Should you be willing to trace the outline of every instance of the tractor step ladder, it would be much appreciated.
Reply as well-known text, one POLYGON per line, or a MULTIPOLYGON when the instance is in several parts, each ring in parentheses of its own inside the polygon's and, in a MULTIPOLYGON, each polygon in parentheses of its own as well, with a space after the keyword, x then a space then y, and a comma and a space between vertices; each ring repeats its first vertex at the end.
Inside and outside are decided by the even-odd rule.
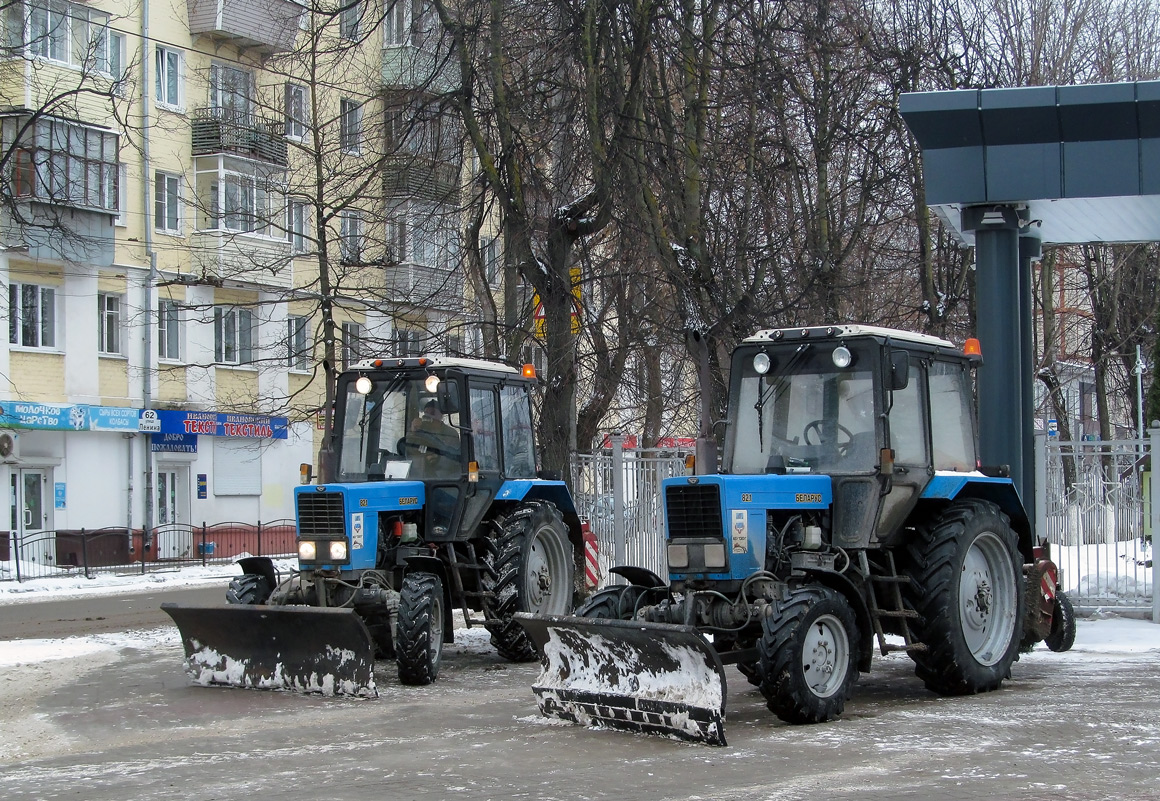
POLYGON ((914 652, 927 650, 927 646, 914 638, 909 621, 919 619, 920 615, 913 610, 906 608, 901 593, 901 586, 910 582, 909 577, 898 574, 892 552, 888 550, 883 553, 886 559, 886 573, 877 575, 872 570, 865 550, 859 552, 860 567, 867 580, 867 600, 871 618, 880 652, 884 656, 891 652, 902 651, 914 652), (887 642, 882 623, 883 618, 902 620, 901 634, 905 644, 900 645, 887 642), (876 585, 884 585, 886 609, 880 604, 876 585))

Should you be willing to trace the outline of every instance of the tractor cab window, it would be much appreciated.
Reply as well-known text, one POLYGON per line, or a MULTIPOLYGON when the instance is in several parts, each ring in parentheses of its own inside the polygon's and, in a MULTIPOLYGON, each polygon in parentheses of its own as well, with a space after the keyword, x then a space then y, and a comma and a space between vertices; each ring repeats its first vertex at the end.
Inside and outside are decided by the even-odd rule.
POLYGON ((804 343, 799 346, 772 350, 754 366, 755 351, 741 355, 734 368, 741 373, 736 409, 730 409, 731 471, 735 473, 762 473, 766 471, 848 473, 871 472, 877 463, 876 432, 876 391, 872 376, 873 352, 869 347, 849 346, 843 358, 835 359, 833 343, 804 343))
POLYGON ((494 386, 472 386, 470 390, 471 426, 475 461, 481 471, 498 471, 500 467, 497 437, 497 419, 494 386))
POLYGON ((929 368, 929 389, 931 413, 931 427, 934 463, 935 469, 964 472, 976 469, 977 461, 974 443, 972 404, 969 376, 965 367, 959 364, 935 361, 929 368))
POLYGON ((340 384, 339 422, 342 431, 336 442, 338 449, 339 481, 381 480, 385 478, 453 478, 461 475, 458 393, 428 381, 426 376, 411 377, 369 374, 370 391, 361 393, 353 378, 340 384))
POLYGON ((533 436, 529 389, 526 385, 509 385, 502 388, 500 393, 503 430, 504 474, 510 478, 534 478, 536 473, 536 465, 533 436))
POLYGON ((910 379, 905 389, 893 391, 893 403, 889 411, 891 447, 895 450, 895 461, 899 464, 925 466, 929 465, 921 405, 921 388, 925 385, 921 378, 923 368, 920 361, 912 356, 909 363, 910 379))

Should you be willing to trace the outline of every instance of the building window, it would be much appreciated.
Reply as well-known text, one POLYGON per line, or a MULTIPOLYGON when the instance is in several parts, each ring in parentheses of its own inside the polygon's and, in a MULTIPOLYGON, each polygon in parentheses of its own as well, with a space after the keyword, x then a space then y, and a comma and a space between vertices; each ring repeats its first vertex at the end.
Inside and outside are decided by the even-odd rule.
POLYGON ((99 293, 97 297, 98 305, 98 352, 106 354, 121 354, 120 334, 121 320, 121 297, 111 294, 99 293))
POLYGON ((118 209, 118 136, 112 132, 43 117, 31 123, 27 115, 13 115, 0 118, 0 138, 11 151, 13 193, 19 197, 30 197, 48 202, 84 206, 112 211, 118 209))
POLYGON ((160 231, 175 233, 180 233, 179 207, 180 203, 180 177, 160 172, 155 174, 155 228, 160 231))
POLYGON ((362 347, 363 327, 360 323, 352 322, 343 322, 341 331, 342 369, 347 369, 362 357, 362 347))
POLYGON ((26 3, 16 1, 3 3, 6 31, 4 45, 14 51, 23 47, 29 55, 69 64, 92 74, 98 73, 121 79, 124 60, 124 35, 108 30, 108 13, 60 0, 37 0, 26 3))
POLYGON ((346 0, 346 4, 341 7, 339 22, 339 31, 341 39, 356 40, 359 35, 359 30, 363 9, 362 0, 346 0))
POLYGON ((181 108, 182 104, 181 69, 181 56, 180 52, 167 47, 157 46, 155 56, 155 100, 159 103, 174 108, 181 108))
POLYGON ((396 328, 392 340, 394 355, 399 358, 421 356, 423 352, 423 343, 420 333, 416 331, 396 328))
POLYGON ((226 364, 246 364, 253 361, 253 344, 255 340, 255 317, 250 309, 218 306, 214 311, 215 361, 226 364))
POLYGON ((285 86, 285 137, 302 140, 305 136, 308 117, 306 95, 306 90, 304 86, 288 82, 285 86))
POLYGON ((9 314, 10 344, 28 347, 55 348, 55 292, 53 288, 14 283, 9 285, 9 314))
POLYGON ((354 154, 359 154, 361 147, 361 132, 362 110, 361 104, 347 98, 342 98, 340 104, 340 146, 343 151, 354 154))
POLYGON ((115 219, 115 225, 120 226, 127 226, 128 222, 126 213, 127 199, 127 165, 123 164, 117 165, 116 180, 116 190, 117 200, 116 205, 117 215, 115 219))
POLYGON ((358 211, 348 211, 340 212, 340 258, 343 263, 353 264, 361 262, 362 252, 362 240, 361 219, 358 211))
POLYGON ((483 270, 487 283, 492 286, 496 285, 500 274, 499 265, 499 254, 498 239, 493 237, 481 240, 480 245, 480 252, 483 270))
POLYGON ((287 204, 287 234, 293 252, 298 254, 307 252, 307 238, 306 234, 307 222, 307 205, 304 201, 297 199, 290 199, 287 204))
POLYGON ((160 300, 158 304, 158 355, 160 359, 180 360, 180 320, 178 303, 171 300, 160 300))
POLYGON ((251 118, 253 102, 253 80, 251 74, 246 70, 222 64, 215 63, 210 66, 210 104, 214 111, 215 117, 229 123, 245 127, 251 126, 253 122, 251 118))
POLYGON ((308 341, 309 323, 309 318, 298 316, 287 316, 287 367, 293 370, 308 371, 311 366, 311 352, 308 341))
POLYGON ((410 44, 410 20, 411 0, 388 0, 389 6, 384 23, 384 43, 388 46, 398 46, 410 44))
POLYGON ((389 216, 385 222, 386 244, 386 261, 390 264, 403 264, 407 259, 407 247, 406 224, 405 216, 389 216))
POLYGON ((275 236, 280 239, 287 238, 281 223, 286 213, 281 204, 281 195, 269 188, 270 178, 254 172, 239 172, 221 168, 219 164, 216 169, 198 170, 196 174, 196 190, 199 230, 225 229, 233 232, 275 236))

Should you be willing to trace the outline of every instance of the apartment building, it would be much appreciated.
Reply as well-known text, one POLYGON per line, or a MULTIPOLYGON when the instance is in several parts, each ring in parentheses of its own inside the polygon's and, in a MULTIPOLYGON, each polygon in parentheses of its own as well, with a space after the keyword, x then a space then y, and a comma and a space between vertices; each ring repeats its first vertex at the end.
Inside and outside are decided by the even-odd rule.
POLYGON ((4 181, 0 209, 0 278, 7 287, 8 343, 0 352, 0 483, 9 490, 10 515, 0 526, 27 537, 41 531, 287 518, 302 461, 313 463, 321 440, 325 319, 333 320, 337 367, 366 355, 471 350, 464 328, 464 283, 459 266, 461 140, 441 98, 454 83, 441 59, 433 24, 408 0, 386 5, 284 0, 24 0, 5 6, 0 67, 0 127, 4 181))

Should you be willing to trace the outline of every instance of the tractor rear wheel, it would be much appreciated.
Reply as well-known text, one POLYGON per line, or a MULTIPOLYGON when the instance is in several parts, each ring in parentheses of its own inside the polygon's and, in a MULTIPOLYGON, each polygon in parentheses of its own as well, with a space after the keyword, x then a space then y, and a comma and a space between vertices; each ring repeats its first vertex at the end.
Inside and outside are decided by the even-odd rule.
POLYGON ((436 680, 439 671, 444 640, 444 601, 442 581, 435 573, 418 571, 406 574, 401 588, 394 646, 400 683, 411 685, 427 685, 436 680))
POLYGON ((629 620, 633 619, 641 591, 633 585, 614 585, 593 593, 575 612, 576 616, 598 619, 629 620))
POLYGON ((259 605, 265 604, 271 594, 272 589, 266 576, 258 574, 245 574, 232 579, 229 584, 226 597, 228 604, 259 605))
POLYGON ((794 725, 825 722, 840 715, 857 679, 857 645, 859 641, 854 614, 844 596, 826 586, 801 586, 791 590, 788 600, 781 604, 779 613, 762 619, 763 634, 758 641, 759 665, 756 677, 769 709, 781 719, 794 725))
POLYGON ((517 508, 511 514, 497 519, 484 558, 483 588, 488 594, 484 599, 485 625, 491 635, 491 641, 502 657, 515 662, 535 661, 539 653, 525 631, 512 617, 517 612, 555 615, 566 614, 571 610, 574 576, 573 552, 566 527, 557 508, 546 501, 528 501, 517 508))
POLYGON ((1064 652, 1070 650, 1074 643, 1076 634, 1076 621, 1074 609, 1072 603, 1067 595, 1061 591, 1056 593, 1054 605, 1051 632, 1043 641, 1052 652, 1064 652))
POLYGON ((1011 665, 1018 658, 1026 599, 1022 584, 1022 563, 1008 518, 993 502, 966 499, 952 504, 930 526, 920 529, 906 550, 906 571, 912 581, 907 590, 909 604, 921 616, 915 627, 918 640, 927 645, 926 651, 911 651, 917 674, 931 691, 944 695, 972 694, 997 689, 1010 674, 1011 665))

